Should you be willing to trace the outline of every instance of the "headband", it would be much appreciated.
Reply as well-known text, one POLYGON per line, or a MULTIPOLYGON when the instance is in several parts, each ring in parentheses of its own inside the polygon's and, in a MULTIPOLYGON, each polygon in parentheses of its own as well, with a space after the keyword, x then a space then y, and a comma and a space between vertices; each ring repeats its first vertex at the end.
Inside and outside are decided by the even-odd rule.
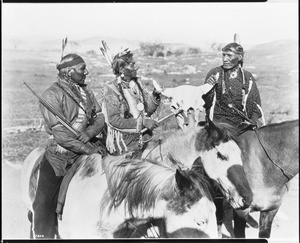
POLYGON ((242 56, 244 55, 244 51, 242 46, 236 43, 231 43, 227 45, 222 49, 223 53, 225 51, 230 51, 238 55, 242 55, 242 56))
POLYGON ((73 59, 73 60, 65 62, 61 64, 58 64, 57 67, 58 70, 65 68, 74 66, 80 64, 80 63, 84 63, 84 60, 79 56, 78 56, 73 59))

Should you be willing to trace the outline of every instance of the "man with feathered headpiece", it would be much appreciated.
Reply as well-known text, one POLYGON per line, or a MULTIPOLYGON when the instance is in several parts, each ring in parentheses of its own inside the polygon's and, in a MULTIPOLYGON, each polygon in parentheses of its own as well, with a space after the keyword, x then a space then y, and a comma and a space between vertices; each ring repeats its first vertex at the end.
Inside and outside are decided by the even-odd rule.
POLYGON ((82 57, 76 54, 68 54, 63 56, 60 62, 57 66, 58 74, 58 78, 42 95, 43 99, 49 104, 70 123, 72 127, 77 133, 77 135, 73 133, 58 120, 56 116, 40 103, 40 110, 44 120, 45 128, 46 132, 50 135, 44 155, 39 167, 39 173, 37 189, 35 198, 33 202, 33 234, 35 239, 53 239, 57 233, 56 228, 57 220, 56 209, 58 193, 63 179, 72 166, 83 155, 95 156, 95 159, 101 161, 102 156, 105 152, 105 147, 101 146, 92 146, 89 142, 105 129, 105 120, 100 106, 95 98, 94 94, 85 83, 85 79, 88 74, 85 62, 82 57))
POLYGON ((111 154, 116 155, 120 155, 128 152, 132 152, 132 157, 138 157, 147 144, 145 141, 152 137, 152 130, 158 126, 157 122, 150 118, 160 104, 160 92, 154 89, 153 92, 149 92, 143 88, 142 84, 138 81, 137 70, 133 56, 130 50, 126 49, 114 56, 111 64, 113 72, 116 76, 115 80, 106 84, 104 88, 104 97, 102 105, 102 108, 105 115, 108 130, 106 143, 107 147, 111 154), (141 132, 143 128, 147 128, 147 131, 141 132))

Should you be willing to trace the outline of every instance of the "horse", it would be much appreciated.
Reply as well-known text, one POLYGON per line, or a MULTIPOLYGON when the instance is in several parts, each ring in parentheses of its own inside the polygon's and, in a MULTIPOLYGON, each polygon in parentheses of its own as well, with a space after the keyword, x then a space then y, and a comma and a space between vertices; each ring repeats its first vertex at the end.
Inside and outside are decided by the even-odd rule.
MULTIPOLYGON (((146 158, 158 161, 167 161, 171 157, 182 164, 187 168, 192 168, 196 162, 201 164, 201 154, 196 149, 195 145, 197 136, 202 130, 206 123, 202 121, 198 123, 195 120, 193 114, 188 114, 188 126, 183 130, 175 130, 159 131, 159 136, 154 137, 149 143, 142 155, 142 158, 146 158)), ((237 155, 240 151, 237 145, 234 141, 230 141, 225 146, 222 144, 218 145, 216 149, 207 148, 207 153, 211 157, 207 157, 208 161, 214 160, 222 162, 222 157, 220 151, 232 162, 232 165, 236 163, 242 165, 241 157, 237 155)), ((217 189, 212 194, 214 203, 216 204, 217 208, 216 216, 218 220, 218 238, 222 237, 221 225, 223 221, 223 216, 219 213, 220 209, 220 198, 224 196, 220 194, 220 190, 216 184, 219 185, 212 179, 208 181, 217 189)), ((234 206, 237 208, 247 208, 252 200, 252 195, 241 195, 237 193, 231 195, 226 198, 232 202, 239 202, 234 206), (231 200, 234 196, 235 200, 231 200)), ((248 191, 249 185, 247 182, 245 173, 239 167, 233 169, 237 169, 243 179, 243 185, 248 191)), ((203 137, 204 140, 209 139, 207 137, 203 137)), ((202 160, 207 158, 203 157, 202 160)), ((206 175, 205 170, 204 173, 206 175)))
MULTIPOLYGON (((234 204, 234 208, 247 208, 252 200, 252 194, 248 192, 250 191, 246 176, 242 168, 242 163, 241 152, 237 144, 233 141, 228 139, 220 141, 217 143, 212 144, 212 140, 215 136, 215 133, 211 130, 210 136, 202 132, 202 130, 207 131, 207 125, 202 122, 190 124, 187 129, 183 130, 167 131, 162 133, 161 137, 158 137, 157 139, 150 142, 142 154, 142 158, 146 158, 159 161, 167 161, 170 156, 181 163, 187 168, 191 168, 197 159, 201 156, 201 160, 211 164, 216 163, 222 163, 224 155, 230 165, 239 165, 231 169, 241 175, 241 182, 240 186, 244 189, 245 193, 232 193, 225 196, 234 204), (197 150, 196 144, 200 144, 205 145, 204 151, 202 150, 197 150)), ((217 179, 208 174, 212 180, 216 180, 217 179)), ((226 188, 226 184, 221 185, 226 188)), ((229 189, 225 190, 229 192, 229 189)), ((189 118, 190 121, 193 120, 189 118)))
POLYGON ((250 212, 256 211, 260 211, 259 226, 259 238, 269 238, 271 234, 271 229, 273 220, 282 202, 284 196, 288 190, 288 183, 295 175, 299 173, 299 120, 295 120, 266 125, 257 129, 245 131, 241 134, 237 134, 236 129, 227 124, 211 122, 208 118, 208 122, 204 127, 197 135, 195 146, 200 156, 205 170, 210 177, 220 183, 224 193, 230 199, 229 201, 234 209, 238 209, 235 197, 230 196, 238 193, 245 201, 247 195, 251 202, 248 208, 244 210, 235 210, 236 214, 234 218, 234 233, 236 238, 245 238, 245 230, 246 220, 250 212), (228 147, 229 142, 235 142, 240 149, 235 152, 237 160, 236 163, 225 154, 217 148, 221 146, 228 147), (221 160, 212 159, 212 153, 208 151, 218 149, 221 160), (245 187, 245 183, 249 183, 249 188, 245 187), (240 163, 240 158, 242 161, 242 167, 240 163), (245 173, 246 177, 241 175, 245 173))
MULTIPOLYGON (((186 169, 174 160, 170 162, 159 163, 153 160, 145 159, 127 159, 122 156, 106 156, 99 162, 99 156, 88 155, 90 156, 82 156, 82 160, 69 185, 63 210, 62 219, 58 221, 58 228, 59 236, 64 239, 80 238, 84 239, 99 238, 133 238, 148 237, 146 232, 152 231, 152 236, 167 238, 188 237, 199 238, 217 238, 217 232, 215 214, 216 209, 211 198, 209 185, 195 167, 186 169)), ((42 149, 36 149, 25 159, 23 169, 23 182, 28 182, 30 171, 29 166, 35 158, 40 158, 42 149)), ((30 210, 33 199, 33 194, 26 185, 22 195, 30 210)))

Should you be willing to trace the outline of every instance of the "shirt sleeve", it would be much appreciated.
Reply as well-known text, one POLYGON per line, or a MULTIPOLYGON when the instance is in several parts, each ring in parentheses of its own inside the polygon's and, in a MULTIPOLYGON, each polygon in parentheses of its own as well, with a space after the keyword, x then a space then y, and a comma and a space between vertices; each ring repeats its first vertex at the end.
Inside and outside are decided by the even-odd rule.
POLYGON ((247 100, 247 112, 250 119, 256 121, 262 116, 261 112, 258 106, 257 106, 258 104, 261 108, 261 100, 259 91, 257 85, 253 76, 251 74, 250 78, 253 81, 251 90, 249 92, 249 96, 247 100))
POLYGON ((91 137, 95 137, 96 136, 100 133, 101 133, 105 126, 105 118, 101 108, 93 93, 94 92, 91 92, 93 100, 94 103, 96 108, 95 113, 96 111, 96 117, 94 118, 94 122, 93 124, 88 126, 86 130, 87 133, 90 134, 91 137))
POLYGON ((148 91, 144 89, 143 91, 145 99, 147 106, 147 116, 151 116, 157 109, 157 108, 160 104, 160 95, 156 93, 151 93, 148 91))
MULTIPOLYGON (((212 105, 214 94, 215 87, 214 87, 207 93, 203 95, 202 94, 202 99, 203 99, 205 103, 203 107, 205 108, 206 112, 206 114, 209 114, 209 111, 212 105)), ((204 84, 208 83, 214 85, 219 81, 213 82, 210 78, 211 76, 216 74, 218 72, 217 69, 211 69, 208 73, 205 79, 205 80, 204 84)))

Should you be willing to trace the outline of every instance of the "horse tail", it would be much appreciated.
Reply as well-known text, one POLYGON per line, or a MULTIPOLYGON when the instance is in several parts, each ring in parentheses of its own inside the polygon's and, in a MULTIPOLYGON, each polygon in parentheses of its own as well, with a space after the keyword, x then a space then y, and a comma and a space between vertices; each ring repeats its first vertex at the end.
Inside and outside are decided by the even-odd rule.
POLYGON ((35 189, 37 185, 38 170, 38 166, 41 160, 43 155, 44 155, 45 149, 40 147, 37 147, 26 157, 23 163, 21 174, 21 193, 22 199, 24 203, 27 208, 28 209, 32 211, 32 203, 34 199, 35 195, 35 190, 33 190, 33 188, 35 189))

